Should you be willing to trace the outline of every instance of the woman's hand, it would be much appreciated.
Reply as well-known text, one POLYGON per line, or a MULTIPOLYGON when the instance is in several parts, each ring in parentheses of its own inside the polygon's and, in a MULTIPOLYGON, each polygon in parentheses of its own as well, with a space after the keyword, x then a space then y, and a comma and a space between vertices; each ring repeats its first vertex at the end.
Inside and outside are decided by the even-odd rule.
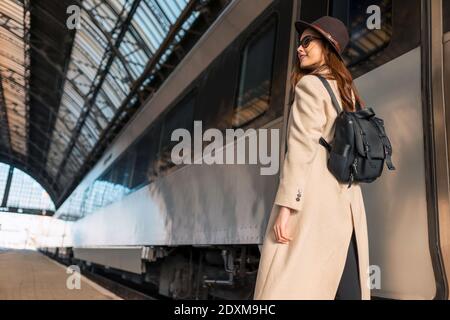
POLYGON ((285 244, 292 240, 292 236, 291 238, 287 233, 287 225, 289 218, 291 214, 291 209, 286 207, 280 207, 279 213, 277 218, 274 224, 273 228, 275 235, 276 241, 285 244))

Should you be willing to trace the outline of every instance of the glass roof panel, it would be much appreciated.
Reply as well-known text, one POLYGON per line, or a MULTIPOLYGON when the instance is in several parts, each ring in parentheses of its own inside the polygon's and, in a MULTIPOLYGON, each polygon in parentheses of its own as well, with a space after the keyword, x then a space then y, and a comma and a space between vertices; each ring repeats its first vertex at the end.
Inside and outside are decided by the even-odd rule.
MULTIPOLYGON (((113 119, 115 113, 129 94, 132 81, 141 76, 147 63, 152 57, 164 40, 173 24, 187 5, 188 0, 169 1, 153 0, 138 1, 134 0, 87 0, 82 2, 81 22, 82 26, 77 32, 72 53, 72 57, 66 81, 64 93, 58 117, 67 123, 68 129, 74 129, 82 114, 82 110, 86 108, 87 115, 79 134, 76 144, 83 143, 87 144, 83 148, 88 152, 96 145, 103 129, 107 128, 107 121, 113 119), (134 4, 138 4, 133 14, 130 24, 124 30, 124 36, 120 43, 115 42, 120 31, 120 27, 130 13, 134 4), (101 112, 103 119, 95 122, 89 115, 90 111, 97 116, 101 112), (95 105, 87 106, 86 101, 95 93, 95 105), (107 63, 109 55, 113 55, 110 64, 107 63), (117 45, 117 49, 112 49, 113 45, 117 45)), ((47 167, 62 165, 61 160, 64 156, 48 158, 47 167)), ((68 159, 80 156, 73 152, 68 159)))
POLYGON ((53 211, 55 210, 55 206, 47 192, 43 189, 41 185, 26 173, 16 168, 15 168, 13 173, 7 205, 9 207, 25 208, 33 209, 40 208, 53 211))
POLYGON ((29 55, 28 46, 25 40, 27 36, 29 28, 29 20, 24 9, 22 2, 17 0, 2 0, 1 4, 0 19, 0 78, 4 101, 0 101, 5 106, 10 132, 10 139, 12 150, 25 156, 27 155, 27 127, 28 81, 29 55))

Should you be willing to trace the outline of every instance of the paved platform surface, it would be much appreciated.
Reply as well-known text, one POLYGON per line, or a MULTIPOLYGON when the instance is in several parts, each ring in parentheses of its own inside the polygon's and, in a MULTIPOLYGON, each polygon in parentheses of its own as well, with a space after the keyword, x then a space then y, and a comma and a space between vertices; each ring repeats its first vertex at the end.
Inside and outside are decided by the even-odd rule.
POLYGON ((67 286, 68 279, 71 275, 67 273, 66 267, 52 260, 39 252, 22 250, 10 250, 0 249, 0 300, 120 300, 119 297, 82 276, 81 275, 80 289, 69 290, 67 286))

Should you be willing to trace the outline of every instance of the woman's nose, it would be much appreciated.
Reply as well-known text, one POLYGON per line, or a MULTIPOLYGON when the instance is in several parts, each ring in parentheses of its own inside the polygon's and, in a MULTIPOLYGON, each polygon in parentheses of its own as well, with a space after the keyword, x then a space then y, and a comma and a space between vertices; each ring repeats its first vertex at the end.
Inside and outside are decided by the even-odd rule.
POLYGON ((297 50, 297 51, 299 54, 302 53, 304 54, 305 52, 303 46, 300 45, 297 50))

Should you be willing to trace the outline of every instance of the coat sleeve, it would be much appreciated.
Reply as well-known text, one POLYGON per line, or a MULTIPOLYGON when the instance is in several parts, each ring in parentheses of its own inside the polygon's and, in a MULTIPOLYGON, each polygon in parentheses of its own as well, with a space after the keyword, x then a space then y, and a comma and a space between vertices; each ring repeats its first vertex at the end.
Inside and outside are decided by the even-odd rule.
POLYGON ((304 203, 302 196, 306 187, 312 163, 320 146, 319 140, 323 133, 326 123, 326 116, 325 112, 327 92, 320 80, 316 76, 308 75, 302 78, 297 84, 295 88, 295 97, 290 114, 291 119, 288 122, 287 150, 280 177, 280 181, 275 200, 275 204, 293 209, 298 212, 302 210, 304 203))

